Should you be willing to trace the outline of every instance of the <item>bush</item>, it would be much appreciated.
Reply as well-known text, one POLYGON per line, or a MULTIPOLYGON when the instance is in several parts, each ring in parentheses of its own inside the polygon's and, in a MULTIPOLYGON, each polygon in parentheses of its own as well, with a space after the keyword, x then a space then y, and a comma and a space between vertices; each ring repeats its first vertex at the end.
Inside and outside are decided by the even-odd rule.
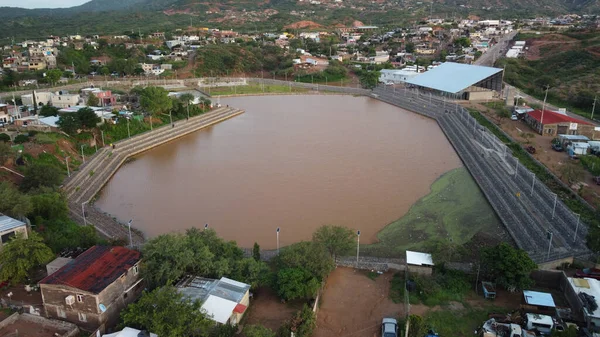
POLYGON ((28 136, 31 137, 35 137, 38 133, 38 131, 33 130, 29 130, 31 131, 28 131, 28 136))
POLYGON ((10 136, 8 134, 4 133, 0 133, 0 142, 10 142, 11 140, 10 136))
POLYGON ((580 160, 585 169, 589 171, 592 175, 596 176, 600 176, 600 157, 592 156, 594 155, 586 155, 588 156, 584 156, 580 157, 580 160))
POLYGON ((25 134, 20 134, 15 137, 14 142, 16 144, 21 144, 26 142, 29 141, 29 136, 25 134))

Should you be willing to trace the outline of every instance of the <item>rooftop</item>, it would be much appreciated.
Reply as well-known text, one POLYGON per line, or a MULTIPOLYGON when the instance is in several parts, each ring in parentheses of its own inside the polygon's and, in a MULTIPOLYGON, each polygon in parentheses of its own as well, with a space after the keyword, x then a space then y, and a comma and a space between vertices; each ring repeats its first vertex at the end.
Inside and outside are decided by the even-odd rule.
POLYGON ((406 254, 406 259, 407 263, 411 265, 428 266, 432 266, 434 265, 431 254, 409 251, 407 249, 406 254))
POLYGON ((552 307, 556 307, 552 296, 550 293, 546 293, 534 291, 525 290, 523 293, 525 301, 528 304, 538 306, 552 307))
POLYGON ((407 81, 407 83, 440 91, 456 94, 486 79, 503 71, 503 69, 450 62, 445 62, 438 66, 407 81))
POLYGON ((25 223, 10 217, 2 215, 1 217, 0 215, 0 232, 2 232, 17 228, 26 225, 25 223))
MULTIPOLYGON (((545 125, 564 123, 576 123, 581 124, 590 125, 590 123, 556 112, 547 110, 544 110, 543 116, 543 121, 545 125)), ((528 115, 535 119, 536 121, 541 122, 542 110, 535 110, 528 112, 528 115)))
POLYGON ((4 326, 0 328, 0 336, 37 337, 60 337, 77 335, 79 329, 74 324, 56 320, 47 319, 43 317, 29 314, 21 314, 15 313, 3 321, 4 326), (18 334, 14 333, 18 330, 18 334))
POLYGON ((133 328, 125 327, 122 331, 109 334, 104 334, 103 337, 140 337, 144 336, 153 337, 158 337, 155 333, 150 333, 142 334, 145 333, 141 331, 133 328))
MULTIPOLYGON (((596 298, 600 298, 600 281, 590 278, 574 278, 568 277, 569 284, 573 287, 575 293, 584 293, 592 296, 596 298)), ((587 308, 584 308, 584 313, 588 316, 600 318, 600 306, 595 311, 589 312, 587 308)))
POLYGON ((39 283, 44 284, 62 285, 78 289, 95 294, 99 293, 118 278, 125 273, 140 260, 140 252, 123 247, 94 246, 63 267, 53 274, 48 276, 39 283))

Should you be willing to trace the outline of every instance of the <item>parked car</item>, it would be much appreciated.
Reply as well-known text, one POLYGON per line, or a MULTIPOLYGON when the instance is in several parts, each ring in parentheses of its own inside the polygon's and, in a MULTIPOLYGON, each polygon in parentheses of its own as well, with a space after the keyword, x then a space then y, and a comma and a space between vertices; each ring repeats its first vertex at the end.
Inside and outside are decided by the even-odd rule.
POLYGON ((592 268, 584 268, 584 269, 576 271, 575 277, 582 278, 591 278, 600 280, 600 269, 592 268))
POLYGON ((511 114, 511 120, 513 121, 517 121, 518 119, 517 115, 513 114, 512 116, 511 114))
POLYGON ((535 147, 531 146, 528 146, 524 149, 527 149, 525 150, 531 154, 535 154, 536 152, 536 151, 535 147))
POLYGON ((398 327, 397 320, 393 318, 384 318, 382 322, 382 337, 398 337, 398 327))
POLYGON ((558 152, 560 152, 564 151, 564 150, 561 144, 559 143, 552 143, 552 149, 558 152))

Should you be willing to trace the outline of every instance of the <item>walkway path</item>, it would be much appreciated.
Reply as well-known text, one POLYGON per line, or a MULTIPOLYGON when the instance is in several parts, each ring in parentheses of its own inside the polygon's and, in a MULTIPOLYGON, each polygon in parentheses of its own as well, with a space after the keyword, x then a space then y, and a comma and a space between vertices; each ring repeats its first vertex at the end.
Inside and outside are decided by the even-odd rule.
MULTIPOLYGON (((227 107, 217 109, 199 116, 193 117, 186 121, 178 121, 173 126, 167 125, 115 143, 115 148, 104 147, 91 157, 63 183, 63 189, 68 199, 69 208, 72 219, 82 224, 92 224, 100 233, 109 238, 128 238, 127 228, 114 219, 89 204, 95 196, 124 162, 130 157, 180 137, 241 114, 242 110, 227 107), (85 209, 85 218, 81 215, 85 209)), ((137 233, 131 233, 134 245, 143 242, 143 236, 137 233)))

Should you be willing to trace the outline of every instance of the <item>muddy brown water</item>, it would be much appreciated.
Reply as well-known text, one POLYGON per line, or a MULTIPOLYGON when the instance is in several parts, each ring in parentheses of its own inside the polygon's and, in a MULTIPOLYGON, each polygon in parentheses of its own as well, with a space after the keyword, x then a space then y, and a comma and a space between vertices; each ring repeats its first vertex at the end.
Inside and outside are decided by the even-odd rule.
POLYGON ((386 225, 404 215, 413 203, 428 193, 430 185, 443 173, 460 166, 461 162, 435 121, 370 98, 338 95, 287 96, 242 97, 222 99, 221 103, 245 109, 246 113, 142 154, 118 170, 100 194, 95 206, 125 222, 133 218, 133 225, 150 237, 173 231, 182 231, 193 226, 201 228, 206 223, 225 239, 237 241, 242 247, 251 247, 255 241, 268 250, 276 247, 276 228, 280 226, 280 246, 310 239, 314 230, 324 224, 342 225, 361 231, 361 244, 376 241, 376 233, 386 225))

